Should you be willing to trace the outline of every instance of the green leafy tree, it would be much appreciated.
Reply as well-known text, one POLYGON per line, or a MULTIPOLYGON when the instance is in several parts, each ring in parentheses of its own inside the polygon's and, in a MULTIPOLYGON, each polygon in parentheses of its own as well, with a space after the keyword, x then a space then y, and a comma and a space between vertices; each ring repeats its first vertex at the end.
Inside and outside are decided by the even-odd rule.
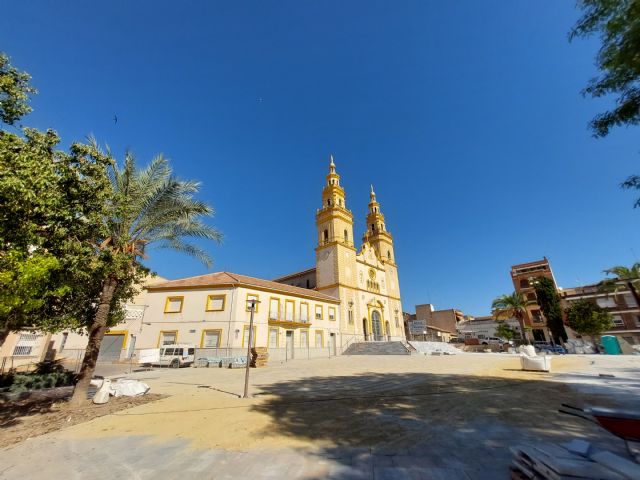
POLYGON ((569 327, 581 335, 585 335, 590 336, 594 344, 596 344, 595 337, 600 335, 603 332, 613 327, 613 322, 611 314, 604 310, 592 301, 586 299, 582 299, 571 303, 570 307, 566 310, 567 322, 569 327))
POLYGON ((570 33, 570 38, 598 36, 601 40, 602 44, 596 58, 596 64, 601 74, 590 81, 582 93, 597 98, 609 95, 616 95, 616 106, 612 109, 599 114, 589 123, 596 137, 605 137, 614 126, 640 124, 640 50, 640 2, 633 0, 580 0, 578 4, 582 11, 582 15, 570 33))
POLYGON ((12 125, 22 117, 30 112, 31 108, 28 103, 30 94, 36 93, 36 89, 29 84, 30 76, 25 72, 20 71, 11 65, 9 58, 5 53, 0 52, 0 122, 10 125, 12 125))
POLYGON ((599 285, 601 291, 618 293, 617 292, 627 289, 633 296, 637 305, 640 305, 640 263, 636 263, 631 266, 632 267, 618 266, 613 267, 604 271, 605 274, 614 276, 614 278, 609 278, 602 281, 599 285))
MULTIPOLYGON (((203 222, 204 218, 213 216, 213 210, 209 205, 194 198, 200 189, 197 182, 180 180, 173 176, 168 161, 161 156, 156 157, 147 167, 141 170, 136 168, 134 157, 127 152, 122 168, 111 162, 110 180, 112 189, 107 211, 102 223, 105 227, 100 238, 96 239, 96 259, 102 267, 100 278, 100 292, 95 314, 88 328, 89 338, 77 385, 72 400, 75 405, 86 402, 87 389, 95 367, 101 342, 113 316, 113 310, 122 304, 122 300, 129 297, 135 285, 146 271, 141 262, 146 256, 151 246, 176 250, 196 257, 207 265, 211 264, 211 257, 200 247, 187 239, 206 239, 221 242, 221 232, 203 222)), ((84 146, 84 153, 96 161, 109 161, 112 157, 94 145, 84 146)))
POLYGON ((506 320, 510 318, 516 318, 519 323, 521 336, 528 341, 528 337, 525 332, 524 318, 525 320, 527 313, 526 307, 528 303, 523 294, 519 292, 514 292, 510 295, 503 295, 493 300, 492 305, 492 314, 496 320, 506 320))
MULTIPOLYGON (((88 307, 76 301, 79 297, 95 297, 95 292, 90 295, 94 257, 90 239, 97 238, 109 183, 105 164, 99 164, 86 157, 74 146, 69 154, 58 150, 59 137, 52 130, 42 132, 24 127, 21 134, 11 133, 0 127, 0 346, 9 332, 31 327, 46 331, 62 328, 80 328, 86 321, 88 307)), ((6 55, 0 53, 0 126, 14 123, 31 110, 28 104, 29 95, 36 92, 28 83, 30 76, 10 66, 6 55)))
POLYGON ((560 298, 553 280, 546 277, 536 277, 533 282, 538 305, 539 305, 547 321, 547 326, 550 330, 556 344, 567 340, 567 336, 563 320, 563 315, 560 298))
POLYGON ((504 322, 500 322, 496 329, 496 335, 507 340, 513 339, 517 333, 511 326, 504 322))

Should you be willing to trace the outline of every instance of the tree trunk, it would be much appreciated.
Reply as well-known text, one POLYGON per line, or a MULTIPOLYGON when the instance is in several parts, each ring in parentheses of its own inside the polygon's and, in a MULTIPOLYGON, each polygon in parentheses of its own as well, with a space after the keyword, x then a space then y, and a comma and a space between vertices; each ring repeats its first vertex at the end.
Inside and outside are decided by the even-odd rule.
POLYGON ((2 347, 7 337, 11 330, 10 325, 8 322, 0 329, 0 348, 2 347))
POLYGON ((89 337, 78 380, 70 403, 75 406, 79 406, 87 402, 87 398, 88 388, 94 372, 97 361, 101 343, 107 329, 107 323, 112 300, 118 283, 117 279, 113 277, 108 277, 103 284, 99 305, 89 331, 89 337))
POLYGON ((526 335, 524 320, 524 318, 522 317, 518 317, 519 325, 521 333, 522 340, 528 344, 530 343, 528 338, 526 335))
POLYGON ((638 292, 632 282, 628 281, 627 284, 628 287, 636 302, 638 308, 639 306, 640 308, 640 296, 638 292))

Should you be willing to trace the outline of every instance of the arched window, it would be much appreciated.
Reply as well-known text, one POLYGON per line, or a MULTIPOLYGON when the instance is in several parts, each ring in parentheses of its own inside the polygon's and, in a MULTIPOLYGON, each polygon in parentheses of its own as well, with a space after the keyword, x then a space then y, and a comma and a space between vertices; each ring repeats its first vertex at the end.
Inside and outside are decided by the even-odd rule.
POLYGON ((323 233, 323 237, 325 242, 328 241, 328 230, 325 229, 323 233))
POLYGON ((375 231, 375 224, 371 224, 371 230, 374 231, 375 231))
POLYGON ((327 205, 330 206, 331 204, 331 200, 329 199, 327 199, 327 205))
POLYGON ((387 255, 389 260, 391 260, 391 254, 389 250, 387 253, 387 255))
POLYGON ((348 242, 349 238, 348 240, 348 232, 345 228, 344 233, 344 241, 347 242, 348 242))
POLYGON ((342 201, 343 200, 339 199, 339 206, 342 206, 342 201))

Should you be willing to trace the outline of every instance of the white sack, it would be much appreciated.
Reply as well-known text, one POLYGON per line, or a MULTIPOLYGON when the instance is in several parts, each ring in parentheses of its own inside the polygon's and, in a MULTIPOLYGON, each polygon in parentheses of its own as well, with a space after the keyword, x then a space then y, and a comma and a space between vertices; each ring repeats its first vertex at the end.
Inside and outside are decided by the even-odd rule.
POLYGON ((129 397, 140 396, 146 394, 151 388, 146 384, 137 380, 129 379, 120 379, 115 383, 111 384, 111 394, 116 397, 125 396, 131 396, 129 397))
POLYGON ((550 371, 551 365, 551 357, 547 356, 542 356, 530 357, 523 354, 520 358, 522 370, 537 371, 543 371, 547 372, 550 371))
POLYGON ((107 379, 104 379, 102 385, 99 389, 95 394, 92 401, 96 404, 103 404, 108 402, 110 393, 111 380, 107 379))

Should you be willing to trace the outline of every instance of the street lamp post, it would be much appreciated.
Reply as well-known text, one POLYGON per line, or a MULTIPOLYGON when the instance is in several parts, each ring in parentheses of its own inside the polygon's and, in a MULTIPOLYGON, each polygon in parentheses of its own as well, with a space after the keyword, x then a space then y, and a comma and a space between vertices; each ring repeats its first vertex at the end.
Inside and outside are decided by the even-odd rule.
POLYGON ((243 398, 249 398, 248 392, 249 384, 250 365, 251 349, 253 338, 253 333, 254 313, 256 304, 260 301, 253 299, 248 301, 250 310, 250 314, 249 335, 248 339, 247 352, 246 367, 245 376, 244 393, 243 398))

